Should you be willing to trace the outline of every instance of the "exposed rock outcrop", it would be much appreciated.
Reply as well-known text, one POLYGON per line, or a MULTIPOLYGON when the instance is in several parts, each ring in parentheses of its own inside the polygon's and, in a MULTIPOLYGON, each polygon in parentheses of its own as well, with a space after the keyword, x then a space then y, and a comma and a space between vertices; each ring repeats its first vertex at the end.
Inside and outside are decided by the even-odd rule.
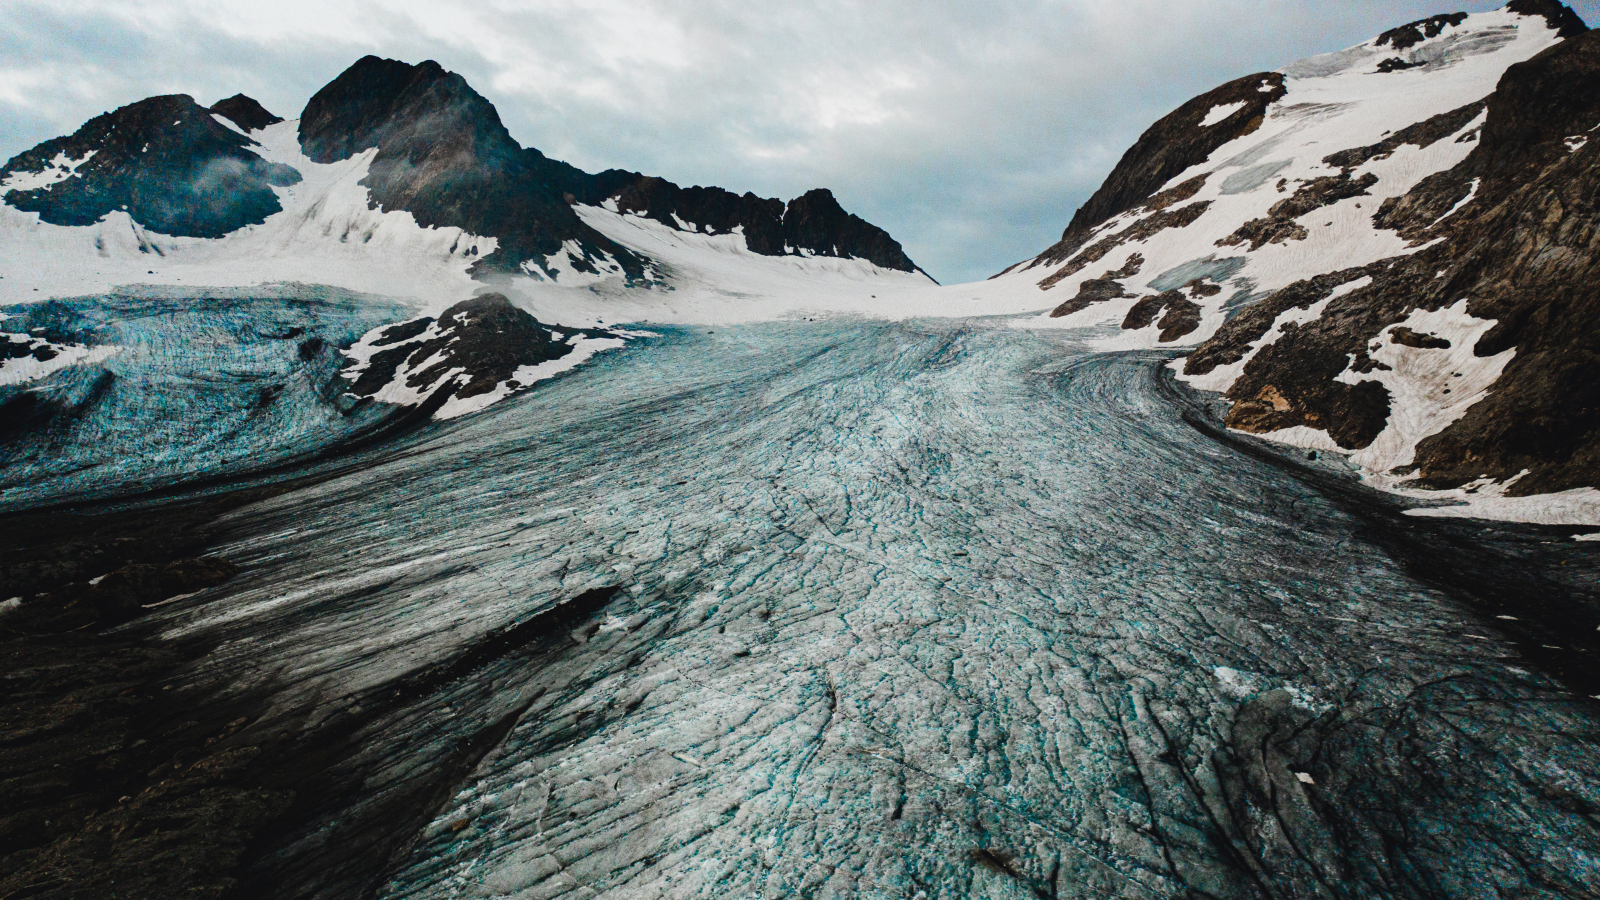
POLYGON ((20 210, 38 213, 46 223, 70 226, 92 225, 113 212, 124 211, 136 222, 153 231, 174 236, 213 238, 262 221, 282 208, 273 189, 299 183, 301 174, 286 166, 268 161, 252 150, 255 142, 213 119, 213 113, 183 94, 149 98, 93 119, 71 136, 46 142, 12 159, 0 172, 0 188, 6 188, 4 202, 20 210))
POLYGON ((1446 28, 1460 25, 1468 19, 1468 13, 1458 13, 1438 15, 1393 29, 1380 35, 1376 44, 1381 47, 1387 46, 1399 51, 1407 50, 1425 41, 1439 36, 1446 28))
POLYGON ((575 351, 573 340, 582 337, 609 337, 611 333, 590 329, 553 329, 512 305, 505 295, 490 293, 456 304, 435 319, 426 317, 387 327, 368 343, 366 359, 345 375, 350 380, 349 393, 358 397, 374 397, 392 386, 436 406, 449 398, 464 400, 489 394, 503 388, 512 392, 528 386, 518 380, 519 370, 564 358, 575 351))
POLYGON ((283 123, 284 119, 271 113, 255 100, 242 94, 237 94, 214 105, 211 109, 212 113, 225 117, 247 132, 257 131, 276 124, 283 123))
POLYGON ((1583 34, 1589 30, 1583 20, 1569 7, 1558 0, 1512 0, 1505 8, 1512 12, 1527 16, 1542 16, 1549 22, 1552 28, 1557 29, 1561 37, 1568 38, 1583 34))
POLYGON ((749 250, 765 256, 803 255, 863 259, 885 269, 909 272, 922 271, 886 231, 844 210, 832 193, 825 189, 815 189, 788 203, 747 193, 741 195, 716 187, 681 187, 665 179, 612 169, 591 177, 574 169, 556 172, 554 180, 562 186, 572 201, 594 206, 611 205, 621 212, 643 216, 674 228, 718 235, 741 233, 749 250))

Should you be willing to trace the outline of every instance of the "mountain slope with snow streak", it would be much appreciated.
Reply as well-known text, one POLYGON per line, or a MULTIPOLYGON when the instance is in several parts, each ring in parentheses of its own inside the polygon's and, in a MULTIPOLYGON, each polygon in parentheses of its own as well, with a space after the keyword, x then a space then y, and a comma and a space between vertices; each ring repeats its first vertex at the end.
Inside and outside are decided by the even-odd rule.
POLYGON ((1465 160, 1385 205, 1377 218, 1409 241, 1414 253, 1283 291, 1234 321, 1184 364, 1184 378, 1226 393, 1233 404, 1227 424, 1272 438, 1345 452, 1382 487, 1466 501, 1468 506, 1426 511, 1430 515, 1485 515, 1559 524, 1600 522, 1600 367, 1593 349, 1600 341, 1600 215, 1594 199, 1600 186, 1600 153, 1582 137, 1600 127, 1600 33, 1573 38, 1510 70, 1488 103, 1481 140, 1465 160), (1363 282, 1326 303, 1319 315, 1273 337, 1265 336, 1271 317, 1294 315, 1335 281, 1360 274, 1363 282))
POLYGON ((1567 524, 1600 523, 1599 398, 1591 401, 1595 247, 1589 133, 1600 124, 1600 47, 1572 11, 1554 0, 1517 0, 1498 12, 1437 16, 1389 31, 1372 42, 1232 83, 1181 108, 1147 132, 1052 249, 993 278, 985 292, 995 311, 1040 311, 1036 327, 1099 327, 1090 340, 1101 349, 1198 348, 1175 367, 1191 386, 1227 395, 1229 427, 1310 451, 1343 453, 1374 486, 1457 505, 1416 512, 1567 524))
POLYGON ((1133 329, 1108 347, 1190 346, 1212 337, 1233 312, 1297 281, 1410 253, 1410 242, 1372 221, 1385 200, 1405 195, 1423 179, 1456 166, 1471 152, 1483 122, 1481 107, 1510 66, 1532 58, 1563 39, 1544 15, 1523 15, 1508 9, 1461 18, 1401 52, 1417 65, 1381 73, 1378 64, 1397 52, 1384 38, 1234 83, 1272 101, 1255 116, 1220 97, 1213 114, 1229 113, 1211 124, 1187 106, 1151 129, 1159 146, 1134 148, 1108 181, 1108 188, 1127 179, 1151 190, 1141 198, 1104 205, 1102 222, 1075 220, 1060 245, 999 275, 986 288, 985 295, 1017 312, 1045 308, 1057 326, 1122 325, 1143 297, 1178 292, 1199 311, 1194 326, 1163 338, 1159 320, 1133 329), (1193 142, 1209 147, 1213 127, 1242 133, 1160 183, 1140 182, 1129 174, 1149 166, 1147 158, 1193 142))

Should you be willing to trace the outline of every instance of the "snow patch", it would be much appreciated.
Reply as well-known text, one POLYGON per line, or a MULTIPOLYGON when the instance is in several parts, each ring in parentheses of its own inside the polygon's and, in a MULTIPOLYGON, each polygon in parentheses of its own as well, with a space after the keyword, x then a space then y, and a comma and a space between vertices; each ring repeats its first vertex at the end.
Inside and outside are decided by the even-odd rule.
POLYGON ((1438 218, 1430 228, 1451 217, 1474 200, 1480 188, 1482 179, 1476 177, 1471 184, 1469 192, 1466 196, 1448 211, 1438 218))
POLYGON ((55 184, 76 176, 77 170, 97 154, 98 150, 91 150, 82 158, 73 160, 64 153, 59 153, 42 169, 36 172, 15 172, 0 185, 0 195, 13 190, 26 191, 51 188, 55 184))
POLYGON ((1515 355, 1515 348, 1484 359, 1473 353, 1478 340, 1498 323, 1494 320, 1477 319, 1467 312, 1468 302, 1465 298, 1449 308, 1431 312, 1418 310, 1380 335, 1370 357, 1391 369, 1358 374, 1348 369, 1335 380, 1350 385, 1376 380, 1389 390, 1391 410, 1387 426, 1370 447, 1349 455, 1352 462, 1373 473, 1384 473, 1413 462, 1417 445, 1462 418, 1471 407, 1481 401, 1515 355), (1395 342, 1391 336, 1400 328, 1448 340, 1449 349, 1414 348, 1395 342))
MULTIPOLYGON (((1213 107, 1202 121, 1199 127, 1209 128, 1221 123, 1248 105, 1244 100, 1234 103, 1213 107)), ((1271 91, 1270 87, 1265 89, 1271 91)))
MULTIPOLYGON (((1509 485, 1479 485, 1452 491, 1436 492, 1406 491, 1406 496, 1421 500, 1456 500, 1459 505, 1419 508, 1406 511, 1407 516, 1434 518, 1473 519, 1565 526, 1600 526, 1600 489, 1582 488, 1559 493, 1524 497, 1505 497, 1504 492, 1509 485), (1475 489, 1477 493, 1468 493, 1468 489, 1475 489)), ((1586 535, 1579 539, 1593 541, 1600 540, 1600 535, 1586 535)))
POLYGON ((1223 695, 1236 700, 1245 700, 1261 691, 1261 680, 1258 676, 1228 667, 1214 667, 1212 671, 1217 685, 1223 695))
POLYGON ((11 386, 42 379, 70 366, 95 364, 104 361, 122 351, 121 347, 111 345, 91 347, 73 344, 61 345, 35 340, 29 335, 0 335, 13 343, 31 343, 50 348, 55 354, 52 359, 40 360, 32 356, 15 359, 0 359, 0 386, 11 386))
POLYGON ((18 609, 22 604, 22 598, 18 597, 14 597, 0 603, 0 616, 18 609))
POLYGON ((213 120, 224 127, 241 135, 249 137, 249 133, 243 129, 231 120, 222 115, 213 113, 211 116, 213 120))

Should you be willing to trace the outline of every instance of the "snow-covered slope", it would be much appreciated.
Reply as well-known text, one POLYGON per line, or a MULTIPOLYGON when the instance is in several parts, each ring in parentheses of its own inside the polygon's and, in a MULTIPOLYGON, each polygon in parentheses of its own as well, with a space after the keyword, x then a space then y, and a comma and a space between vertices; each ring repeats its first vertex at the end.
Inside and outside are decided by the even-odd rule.
POLYGON ((368 57, 313 97, 302 118, 285 122, 242 94, 207 109, 183 94, 149 99, 98 117, 70 136, 47 142, 0 167, 0 436, 9 451, 0 463, 0 507, 96 494, 129 493, 293 461, 440 418, 469 414, 652 334, 598 324, 703 317, 773 318, 816 304, 835 311, 870 302, 877 285, 902 291, 931 285, 888 234, 845 211, 827 190, 813 191, 789 203, 616 172, 593 176, 512 141, 489 102, 436 64, 411 65, 368 57), (763 240, 743 241, 742 221, 762 230, 763 240))
MULTIPOLYGON (((1483 122, 1482 104, 1511 65, 1530 59, 1562 39, 1546 17, 1501 10, 1462 18, 1399 53, 1383 38, 1256 77, 1262 92, 1285 89, 1254 128, 1173 177, 1143 202, 1094 225, 1065 255, 1060 247, 1010 269, 982 288, 995 309, 1016 312, 1044 309, 1052 324, 1067 327, 1123 323, 1142 298, 1174 291, 1198 308, 1193 327, 1163 336, 1159 318, 1102 345, 1120 348, 1198 344, 1215 334, 1232 311, 1303 279, 1413 252, 1409 241, 1372 221, 1385 199, 1402 196, 1428 176, 1452 168, 1468 156, 1483 122), (1380 62, 1398 56, 1417 63, 1414 67, 1381 73, 1380 62)), ((1213 129, 1235 109, 1231 103, 1214 110, 1187 131, 1213 129)), ((1170 141, 1201 140, 1204 135, 1172 134, 1170 141)))
POLYGON ((114 212, 92 226, 74 227, 45 224, 37 215, 0 204, 0 305, 103 293, 127 284, 230 287, 282 282, 321 284, 411 301, 420 307, 457 301, 478 287, 466 272, 477 256, 494 250, 494 239, 473 236, 457 228, 422 228, 409 213, 369 209, 367 189, 361 185, 373 152, 331 165, 314 164, 300 152, 294 120, 251 133, 263 158, 296 169, 304 178, 299 184, 274 189, 284 209, 263 221, 215 239, 171 237, 148 230, 123 211, 114 212))
POLYGON ((1558 523, 1600 523, 1600 464, 1589 354, 1595 297, 1592 129, 1600 127, 1600 48, 1571 10, 1553 0, 1517 0, 1500 11, 1439 16, 1392 30, 1365 44, 1238 81, 1190 103, 1151 129, 1069 227, 1061 243, 982 286, 991 311, 1039 311, 1035 326, 1096 327, 1090 342, 1103 349, 1200 346, 1174 367, 1194 387, 1227 393, 1229 427, 1316 452, 1344 453, 1371 484, 1427 500, 1467 502, 1418 512, 1558 523), (1258 114, 1249 86, 1269 100, 1258 114))

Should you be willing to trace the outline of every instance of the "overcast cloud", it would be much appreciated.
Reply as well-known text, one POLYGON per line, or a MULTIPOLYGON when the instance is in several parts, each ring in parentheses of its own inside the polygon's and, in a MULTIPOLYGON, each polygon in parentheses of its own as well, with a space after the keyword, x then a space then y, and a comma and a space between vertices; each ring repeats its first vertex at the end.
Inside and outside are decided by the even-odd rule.
MULTIPOLYGON (((496 105, 516 139, 591 171, 616 167, 787 199, 817 185, 832 188, 846 208, 889 230, 930 273, 946 283, 981 279, 1046 247, 1144 128, 1180 103, 1227 80, 1363 41, 1389 27, 1441 11, 1494 9, 1501 3, 1422 0, 1020 0, 992 3, 945 0, 479 0, 463 3, 434 0, 140 0, 78 0, 71 4, 0 0, 0 159, 74 129, 91 116, 156 93, 189 93, 206 105, 243 90, 283 117, 295 117, 313 92, 368 52, 414 62, 430 58, 463 75, 496 105)), ((1600 0, 1573 6, 1594 25, 1600 0)))

